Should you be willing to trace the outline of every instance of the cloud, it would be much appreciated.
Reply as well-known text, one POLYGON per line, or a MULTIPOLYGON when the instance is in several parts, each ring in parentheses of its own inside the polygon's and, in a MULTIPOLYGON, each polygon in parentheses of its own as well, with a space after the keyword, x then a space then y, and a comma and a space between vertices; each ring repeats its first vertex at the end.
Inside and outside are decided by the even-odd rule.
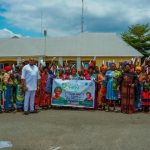
POLYGON ((13 33, 13 32, 5 28, 3 29, 1 29, 0 32, 0 38, 10 38, 16 36, 18 37, 22 37, 22 35, 13 33))
MULTIPOLYGON (((61 36, 80 33, 81 23, 81 0, 23 0, 1 0, 0 4, 4 9, 0 16, 4 17, 8 22, 8 23, 17 27, 28 31, 41 32, 41 24, 43 29, 48 29, 48 36, 61 36)), ((129 25, 141 23, 149 23, 150 17, 150 11, 149 0, 143 0, 141 4, 141 0, 105 0, 107 1, 101 0, 85 0, 84 9, 85 7, 84 14, 85 30, 90 32, 92 31, 99 32, 97 31, 110 32, 121 32, 126 29, 129 25)))

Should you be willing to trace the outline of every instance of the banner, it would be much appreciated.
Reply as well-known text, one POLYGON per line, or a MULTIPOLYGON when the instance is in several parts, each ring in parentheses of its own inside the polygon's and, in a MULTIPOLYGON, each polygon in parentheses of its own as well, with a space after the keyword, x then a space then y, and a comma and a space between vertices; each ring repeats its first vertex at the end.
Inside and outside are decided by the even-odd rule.
POLYGON ((60 106, 67 106, 83 108, 94 108, 95 96, 95 82, 91 80, 68 80, 54 79, 53 81, 52 98, 51 104, 53 105, 60 106))

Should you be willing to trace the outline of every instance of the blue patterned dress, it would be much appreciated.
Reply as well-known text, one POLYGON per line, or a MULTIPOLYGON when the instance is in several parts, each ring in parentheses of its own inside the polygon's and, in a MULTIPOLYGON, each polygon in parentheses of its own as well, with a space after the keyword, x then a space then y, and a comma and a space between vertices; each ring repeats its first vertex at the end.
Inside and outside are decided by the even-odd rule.
POLYGON ((21 85, 22 84, 17 84, 16 89, 16 103, 17 109, 23 109, 24 104, 24 100, 25 94, 21 85))
POLYGON ((70 79, 73 80, 79 80, 79 75, 77 74, 73 75, 70 75, 70 79))
POLYGON ((118 100, 118 93, 116 80, 114 79, 115 73, 115 71, 108 70, 105 75, 104 80, 103 78, 103 83, 106 87, 106 99, 109 100, 113 100, 114 101, 118 100))
POLYGON ((5 111, 7 111, 12 110, 13 106, 13 88, 11 84, 7 84, 4 88, 4 107, 5 111))

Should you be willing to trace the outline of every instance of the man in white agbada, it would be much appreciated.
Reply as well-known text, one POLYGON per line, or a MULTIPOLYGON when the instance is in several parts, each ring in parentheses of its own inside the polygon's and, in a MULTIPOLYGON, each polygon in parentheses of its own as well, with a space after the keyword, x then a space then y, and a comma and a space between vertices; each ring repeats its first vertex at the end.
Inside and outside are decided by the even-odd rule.
POLYGON ((28 112, 29 106, 29 101, 30 103, 30 111, 31 113, 35 113, 37 111, 34 109, 34 105, 35 97, 36 90, 39 90, 40 76, 38 68, 35 64, 34 66, 34 59, 32 58, 29 59, 29 64, 25 65, 22 70, 22 76, 21 76, 25 92, 24 109, 24 114, 27 115, 29 114, 29 110, 28 112))

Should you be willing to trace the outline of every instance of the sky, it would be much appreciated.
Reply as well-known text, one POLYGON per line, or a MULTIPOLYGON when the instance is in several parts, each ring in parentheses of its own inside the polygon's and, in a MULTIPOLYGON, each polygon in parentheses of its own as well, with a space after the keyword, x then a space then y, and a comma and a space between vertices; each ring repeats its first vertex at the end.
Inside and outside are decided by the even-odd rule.
MULTIPOLYGON (((0 38, 5 38, 14 36, 23 37, 41 37, 44 30, 47 30, 47 36, 52 37, 68 36, 77 35, 81 33, 81 16, 82 0, 0 0, 0 38)), ((129 26, 137 24, 145 24, 150 23, 150 0, 84 0, 84 32, 114 32, 118 34, 123 33, 121 32, 127 31, 129 26)))

